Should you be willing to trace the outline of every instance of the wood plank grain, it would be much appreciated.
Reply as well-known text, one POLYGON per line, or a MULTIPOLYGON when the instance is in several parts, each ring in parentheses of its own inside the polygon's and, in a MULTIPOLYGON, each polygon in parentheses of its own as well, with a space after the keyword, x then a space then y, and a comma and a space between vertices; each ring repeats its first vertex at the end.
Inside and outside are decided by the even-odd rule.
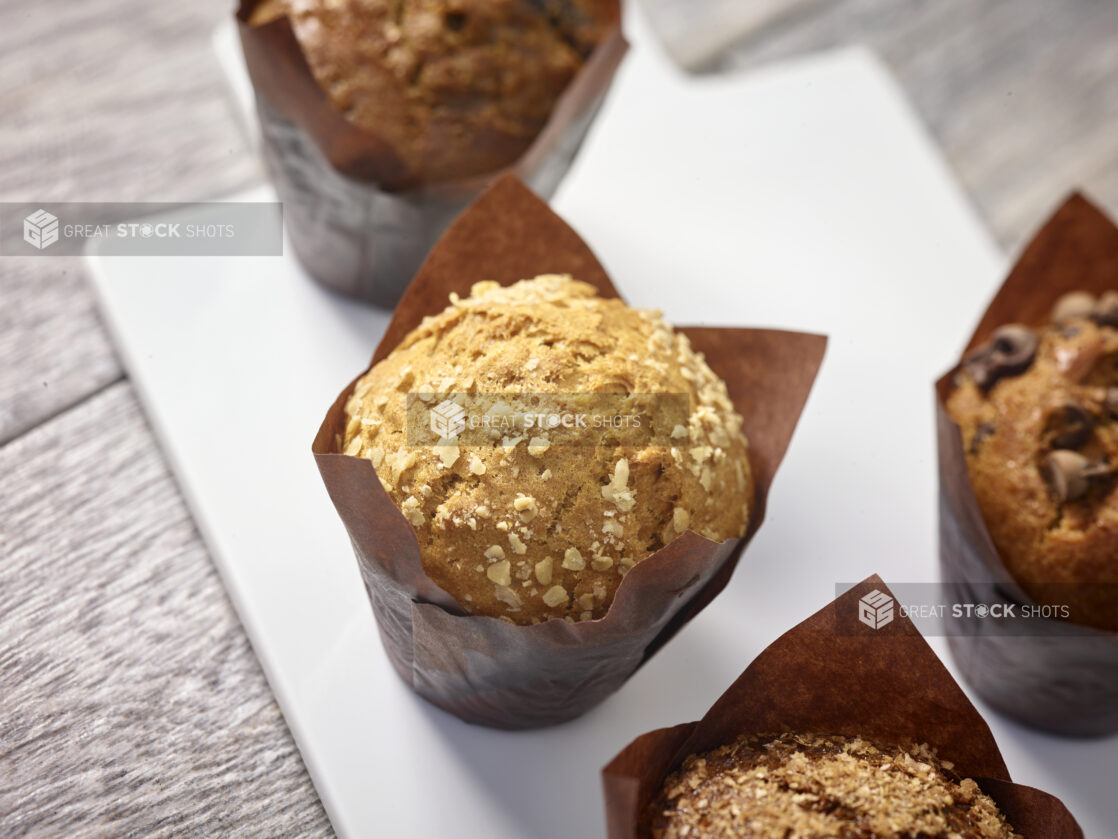
MULTIPOLYGON (((193 0, 189 3, 154 4, 128 0, 85 0, 81 3, 0 3, 0 146, 0 201, 188 201, 228 194, 260 180, 260 171, 236 128, 208 42, 213 25, 230 10, 228 0, 193 0)), ((121 377, 121 369, 98 318, 78 260, 47 256, 0 261, 0 444, 121 377)))
POLYGON ((0 675, 0 836, 328 836, 333 834, 255 657, 142 416, 130 385, 123 381, 5 447, 0 455, 0 675))
POLYGON ((122 372, 89 293, 77 258, 7 260, 0 279, 0 443, 18 435, 122 377, 122 372), (53 271, 48 277, 43 268, 53 271))

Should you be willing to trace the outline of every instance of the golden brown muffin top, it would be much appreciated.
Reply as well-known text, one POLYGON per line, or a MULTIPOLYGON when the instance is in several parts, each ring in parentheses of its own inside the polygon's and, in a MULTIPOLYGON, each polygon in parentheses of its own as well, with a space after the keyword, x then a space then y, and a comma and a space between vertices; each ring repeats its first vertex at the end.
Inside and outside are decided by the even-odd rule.
POLYGON ((946 406, 949 415, 960 426, 971 483, 991 537, 1009 571, 1038 602, 1072 606, 1074 621, 1118 631, 1118 495, 1115 469, 1118 465, 1118 292, 1100 299, 1075 292, 1061 299, 1053 311, 1053 322, 1039 330, 1015 324, 1000 328, 989 342, 967 358, 946 406))
POLYGON ((548 275, 502 287, 492 282, 477 283, 468 298, 451 297, 451 306, 414 329, 395 350, 359 380, 346 406, 347 428, 340 445, 345 454, 370 458, 384 487, 416 530, 426 573, 471 613, 501 617, 523 625, 549 619, 587 620, 603 617, 625 572, 689 528, 715 541, 743 536, 753 500, 753 482, 741 420, 730 401, 725 386, 683 335, 672 330, 657 312, 635 310, 616 299, 601 299, 593 287, 566 276, 548 275), (524 394, 589 394, 613 411, 615 402, 650 394, 683 395, 683 412, 648 445, 631 445, 632 438, 587 430, 579 445, 563 444, 563 429, 493 429, 477 444, 409 445, 409 392, 412 408, 430 409, 448 394, 495 415, 524 394))
POLYGON ((652 839, 824 839, 866 839, 908 837, 926 839, 1019 839, 993 802, 972 779, 959 778, 950 762, 940 760, 926 744, 905 749, 877 744, 855 737, 784 734, 738 738, 733 744, 686 758, 680 770, 669 776, 649 812, 652 839))
POLYGON ((337 110, 356 125, 383 138, 422 181, 437 182, 493 172, 513 162, 528 148, 548 119, 557 99, 613 20, 609 6, 596 0, 533 2, 529 0, 265 0, 252 11, 250 22, 258 26, 286 13, 314 75, 337 110))

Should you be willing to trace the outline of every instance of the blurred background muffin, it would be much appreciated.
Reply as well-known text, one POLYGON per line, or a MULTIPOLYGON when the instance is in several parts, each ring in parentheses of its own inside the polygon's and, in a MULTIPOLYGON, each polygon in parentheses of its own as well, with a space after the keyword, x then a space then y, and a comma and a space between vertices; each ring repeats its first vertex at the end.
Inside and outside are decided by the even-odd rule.
POLYGON ((385 139, 417 182, 432 183, 492 172, 511 163, 525 151, 544 126, 558 98, 615 18, 607 4, 572 0, 548 3, 510 0, 265 0, 253 11, 249 22, 257 26, 286 14, 313 73, 335 108, 355 125, 385 139))
POLYGON ((683 335, 672 330, 657 312, 633 310, 619 300, 599 298, 593 287, 566 276, 548 275, 502 287, 492 282, 476 283, 469 298, 454 298, 443 313, 428 318, 358 382, 346 406, 347 426, 339 448, 347 455, 370 458, 384 487, 416 530, 425 572, 469 612, 529 624, 552 618, 587 620, 604 616, 626 571, 688 529, 717 542, 744 536, 753 501, 753 481, 741 419, 730 402, 725 386, 683 335), (642 410, 652 425, 636 436, 590 427, 577 439, 562 427, 524 427, 493 422, 468 444, 464 426, 436 444, 425 424, 426 409, 443 399, 488 418, 535 411, 566 394, 586 407, 595 399, 612 415, 621 410, 642 410), (672 411, 672 395, 683 397, 683 412, 672 411), (417 421, 408 406, 425 408, 417 421))
POLYGON ((960 427, 971 484, 989 532, 1005 566, 1037 603, 1069 606, 1070 621, 1118 632, 1118 430, 1118 292, 1097 298, 1077 291, 1062 297, 1053 310, 1051 324, 1039 329, 1006 324, 965 360, 945 408, 960 427))
POLYGON ((627 47, 620 34, 621 0, 241 0, 238 16, 241 43, 255 92, 263 158, 284 210, 285 229, 298 258, 313 278, 336 290, 383 306, 393 306, 436 240, 451 221, 496 178, 510 170, 544 199, 550 198, 569 169, 627 47))

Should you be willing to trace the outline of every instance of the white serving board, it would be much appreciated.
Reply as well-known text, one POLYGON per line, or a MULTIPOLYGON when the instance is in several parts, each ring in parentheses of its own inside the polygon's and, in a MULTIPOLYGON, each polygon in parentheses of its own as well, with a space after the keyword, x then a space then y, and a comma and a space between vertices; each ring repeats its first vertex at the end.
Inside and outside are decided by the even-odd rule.
MULTIPOLYGON (((673 322, 786 327, 830 334, 827 358, 771 495, 767 520, 726 591, 610 700, 580 720, 551 730, 511 734, 467 726, 418 699, 397 678, 382 651, 349 542, 321 484, 309 450, 317 425, 343 384, 365 367, 389 315, 334 296, 309 281, 292 258, 89 258, 93 280, 120 351, 242 619, 338 833, 345 837, 474 837, 514 839, 604 835, 598 769, 632 737, 650 729, 697 718, 766 644, 833 598, 835 584, 878 572, 894 583, 937 580, 932 380, 953 360, 999 281, 1005 264, 887 72, 869 52, 850 48, 734 78, 689 78, 675 71, 635 16, 628 22, 634 45, 595 127, 553 206, 590 242, 631 304, 662 308, 673 322)), ((1110 769, 1118 758, 1118 741, 1068 742, 1027 731, 988 713, 1014 777, 1062 796, 1093 839, 1111 837, 1118 813, 1110 769)), ((230 29, 216 39, 244 112, 247 92, 230 29)), ((242 199, 272 200, 265 188, 242 199)), ((930 640, 949 664, 943 639, 930 640)))

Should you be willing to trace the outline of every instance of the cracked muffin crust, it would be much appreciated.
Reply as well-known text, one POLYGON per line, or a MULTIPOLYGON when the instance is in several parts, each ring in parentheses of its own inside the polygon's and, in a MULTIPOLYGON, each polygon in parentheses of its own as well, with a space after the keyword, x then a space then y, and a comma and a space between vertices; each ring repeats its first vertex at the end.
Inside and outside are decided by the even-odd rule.
POLYGON ((600 298, 593 287, 566 276, 548 275, 502 287, 493 282, 476 283, 467 299, 452 295, 449 308, 426 320, 358 381, 346 407, 347 426, 338 448, 346 455, 370 458, 385 489, 416 531, 425 572, 469 612, 528 625, 552 618, 586 620, 604 617, 625 572, 689 528, 716 542, 744 536, 753 500, 754 486, 742 424, 721 381, 683 335, 666 326, 658 312, 633 310, 619 300, 600 298), (408 445, 408 393, 433 399, 429 394, 685 394, 691 409, 669 435, 640 446, 595 437, 595 445, 552 445, 553 436, 543 429, 503 434, 490 445, 408 445))
POLYGON ((420 181, 431 183, 490 173, 512 163, 528 148, 545 124, 558 98, 590 52, 617 20, 615 5, 600 0, 266 0, 254 9, 249 22, 257 26, 287 14, 313 74, 336 109, 357 126, 383 137, 420 181))
POLYGON ((988 530, 1008 570, 1039 604, 1070 606, 1073 621, 1118 632, 1118 292, 1097 299, 1077 292, 1060 299, 1052 312, 1052 323, 1038 330, 1019 325, 1006 325, 965 360, 945 409, 960 427, 970 480, 988 530))
POLYGON ((825 839, 863 839, 917 837, 921 839, 1020 839, 991 800, 972 779, 959 778, 950 762, 942 761, 924 744, 905 749, 873 743, 858 737, 787 734, 738 738, 733 744, 686 758, 679 770, 668 777, 648 812, 651 839, 825 839))

